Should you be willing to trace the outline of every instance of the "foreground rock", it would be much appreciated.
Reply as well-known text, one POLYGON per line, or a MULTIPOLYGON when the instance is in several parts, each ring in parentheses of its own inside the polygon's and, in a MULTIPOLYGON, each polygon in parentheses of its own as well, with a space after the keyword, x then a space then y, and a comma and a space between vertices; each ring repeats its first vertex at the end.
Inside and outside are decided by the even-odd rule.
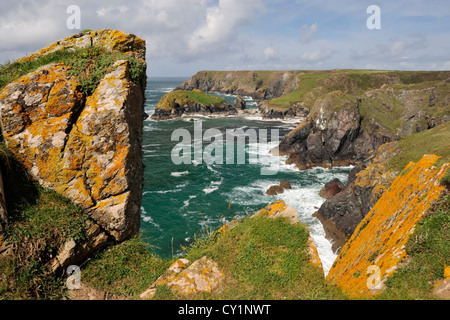
POLYGON ((150 287, 150 288, 140 295, 140 299, 151 299, 156 292, 157 286, 166 285, 173 290, 183 295, 196 294, 204 292, 211 293, 218 289, 224 275, 220 270, 216 262, 212 261, 205 256, 191 264, 190 261, 186 259, 180 259, 173 263, 164 274, 157 279, 150 287))
POLYGON ((45 66, 5 87, 0 94, 0 111, 2 119, 2 132, 8 147, 16 153, 22 163, 39 183, 46 188, 50 188, 67 197, 87 211, 93 218, 99 224, 118 240, 122 240, 127 237, 138 232, 143 170, 141 148, 143 112, 143 98, 141 88, 130 81, 128 61, 120 60, 113 65, 114 70, 102 80, 92 96, 88 98, 84 106, 83 96, 79 90, 80 84, 75 78, 69 75, 67 67, 62 63, 45 66))
POLYGON ((398 269, 400 264, 406 260, 405 245, 414 230, 416 224, 424 215, 430 207, 439 197, 444 188, 439 182, 450 166, 449 162, 439 167, 433 166, 438 157, 431 155, 425 155, 417 164, 410 163, 396 179, 389 188, 376 203, 372 209, 361 222, 349 240, 342 249, 327 276, 327 280, 338 285, 352 297, 368 297, 378 293, 383 290, 386 279, 398 269), (369 278, 374 266, 379 272, 379 278, 369 278))
MULTIPOLYGON (((129 60, 116 60, 90 96, 84 96, 80 80, 71 74, 71 69, 63 63, 45 65, 5 86, 0 92, 0 105, 1 131, 7 147, 16 155, 19 162, 41 186, 51 189, 68 198, 90 215, 92 219, 86 224, 87 243, 77 243, 71 238, 59 249, 57 255, 50 264, 54 271, 87 256, 104 245, 110 236, 119 242, 138 233, 140 225, 140 211, 143 182, 142 141, 144 106, 145 62, 142 63, 142 74, 136 83, 131 80, 129 60)), ((52 44, 18 61, 22 62, 34 60, 60 49, 73 50, 95 45, 112 52, 121 52, 138 59, 145 59, 145 41, 133 35, 109 29, 105 30, 83 32, 52 44)))
POLYGON ((237 109, 231 106, 227 101, 220 97, 207 94, 200 90, 187 91, 179 90, 175 90, 163 96, 156 106, 154 114, 152 115, 152 119, 159 120, 163 120, 180 117, 183 115, 234 115, 238 113, 237 109))

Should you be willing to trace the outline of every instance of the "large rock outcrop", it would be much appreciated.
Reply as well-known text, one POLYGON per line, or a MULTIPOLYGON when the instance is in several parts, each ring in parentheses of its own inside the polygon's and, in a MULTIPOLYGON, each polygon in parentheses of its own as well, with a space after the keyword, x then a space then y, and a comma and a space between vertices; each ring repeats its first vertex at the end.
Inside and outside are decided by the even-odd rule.
MULTIPOLYGON (((84 209, 101 229, 90 228, 92 234, 103 232, 120 241, 138 232, 140 221, 140 210, 143 182, 142 144, 144 93, 145 89, 142 85, 145 80, 135 83, 131 80, 129 60, 117 60, 99 83, 92 95, 85 97, 81 90, 80 80, 70 73, 70 67, 62 63, 46 65, 10 83, 0 91, 0 108, 1 130, 6 146, 15 153, 18 159, 38 183, 65 196, 84 209)), ((62 48, 70 50, 97 45, 112 51, 119 51, 140 59, 145 59, 145 42, 136 36, 113 30, 99 30, 80 33, 57 42, 25 58, 25 60, 36 59, 41 56, 62 48)))
MULTIPOLYGON (((387 142, 396 141, 411 134, 429 129, 450 120, 449 106, 450 102, 450 95, 448 89, 449 81, 441 78, 449 75, 445 73, 436 73, 432 81, 427 81, 426 75, 414 74, 400 73, 396 83, 394 76, 389 76, 386 80, 388 84, 366 88, 355 83, 344 90, 327 91, 324 86, 312 89, 304 95, 304 106, 310 110, 305 120, 300 123, 297 128, 284 137, 279 146, 280 155, 289 155, 287 163, 295 163, 299 169, 305 169, 316 166, 329 167, 342 165, 361 164, 380 146, 387 142), (407 80, 400 77, 426 77, 414 83, 404 84, 407 80)), ((333 81, 329 80, 332 89, 335 85, 333 81)), ((375 77, 368 74, 369 79, 375 77)), ((376 80, 372 85, 377 85, 376 80)))
POLYGON ((426 155, 416 163, 410 163, 394 181, 387 191, 380 198, 359 225, 336 259, 327 276, 327 280, 338 285, 352 297, 368 297, 378 293, 382 290, 384 281, 398 269, 401 263, 406 261, 405 245, 413 231, 416 224, 424 215, 430 207, 439 197, 444 188, 440 181, 450 166, 449 162, 439 167, 433 166, 439 157, 433 155, 426 155))
POLYGON ((159 120, 163 120, 180 117, 184 115, 232 115, 237 114, 237 109, 232 106, 224 99, 217 96, 209 95, 198 89, 195 89, 191 91, 179 90, 175 90, 164 95, 156 105, 154 114, 152 115, 152 119, 159 120))

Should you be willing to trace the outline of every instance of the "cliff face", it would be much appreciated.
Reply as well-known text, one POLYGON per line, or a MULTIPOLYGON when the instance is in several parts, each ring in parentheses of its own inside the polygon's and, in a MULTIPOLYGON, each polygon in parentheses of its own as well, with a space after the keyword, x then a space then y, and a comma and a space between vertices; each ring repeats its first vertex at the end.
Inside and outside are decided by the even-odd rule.
POLYGON ((237 113, 237 109, 233 107, 225 100, 219 97, 207 94, 197 89, 191 91, 177 90, 165 94, 158 103, 152 116, 152 119, 162 120, 179 117, 185 114, 196 114, 207 115, 218 114, 231 115, 237 113))
POLYGON ((448 163, 438 167, 433 166, 439 157, 432 155, 426 155, 418 162, 409 164, 376 203, 372 209, 360 223, 348 242, 344 246, 328 274, 327 279, 339 286, 352 297, 368 297, 380 292, 383 288, 383 283, 407 258, 404 248, 416 224, 424 215, 430 207, 439 197, 444 188, 439 182, 450 166, 448 163))
MULTIPOLYGON (((450 95, 448 90, 449 80, 437 80, 429 81, 425 79, 421 82, 410 84, 401 84, 384 85, 374 89, 367 90, 357 87, 347 92, 341 90, 331 91, 313 99, 308 100, 308 104, 311 108, 305 120, 282 140, 279 146, 280 154, 289 155, 288 163, 294 163, 301 169, 305 169, 315 166, 329 167, 339 165, 360 164, 370 156, 373 151, 386 142, 396 141, 413 133, 423 131, 450 120, 450 95)), ((310 92, 319 89, 324 87, 317 87, 310 92)), ((443 75, 436 74, 437 79, 443 75)))
POLYGON ((187 90, 198 89, 205 91, 211 91, 221 93, 245 96, 249 96, 257 100, 264 100, 279 97, 294 90, 297 86, 298 81, 296 75, 301 71, 200 71, 189 79, 179 86, 179 89, 187 90))
MULTIPOLYGON (((82 90, 81 81, 73 73, 70 67, 63 63, 55 63, 43 66, 5 86, 0 92, 0 108, 1 130, 5 142, 36 181, 43 186, 51 189, 65 196, 84 209, 104 232, 119 241, 139 232, 139 216, 143 183, 143 169, 141 144, 144 112, 143 107, 144 102, 145 66, 145 42, 136 36, 113 30, 101 30, 81 33, 52 44, 43 49, 20 60, 17 62, 36 60, 60 49, 73 50, 94 46, 110 52, 119 52, 142 60, 141 81, 133 82, 130 75, 130 62, 126 60, 116 60, 109 68, 91 95, 86 97, 82 90)), ((90 230, 98 234, 97 226, 90 230)))
POLYGON ((398 141, 384 144, 377 149, 370 157, 370 163, 354 167, 349 175, 348 181, 344 188, 326 200, 314 215, 322 222, 327 235, 333 242, 333 250, 335 251, 342 247, 354 232, 357 226, 389 187, 409 161, 419 161, 424 154, 433 153, 439 156, 438 166, 449 161, 448 150, 450 122, 446 122, 434 128, 411 135, 398 141))

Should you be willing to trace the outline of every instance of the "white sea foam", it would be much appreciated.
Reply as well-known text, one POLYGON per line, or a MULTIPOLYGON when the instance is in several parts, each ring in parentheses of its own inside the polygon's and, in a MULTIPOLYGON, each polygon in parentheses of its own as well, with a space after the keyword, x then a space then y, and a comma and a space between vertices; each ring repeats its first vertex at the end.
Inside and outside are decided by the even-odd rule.
POLYGON ((182 172, 171 172, 171 176, 178 177, 179 177, 189 174, 189 171, 184 171, 182 172))
POLYGON ((212 181, 209 186, 209 187, 203 189, 203 192, 206 194, 212 193, 213 192, 219 189, 219 188, 223 181, 223 179, 219 180, 221 181, 212 181))

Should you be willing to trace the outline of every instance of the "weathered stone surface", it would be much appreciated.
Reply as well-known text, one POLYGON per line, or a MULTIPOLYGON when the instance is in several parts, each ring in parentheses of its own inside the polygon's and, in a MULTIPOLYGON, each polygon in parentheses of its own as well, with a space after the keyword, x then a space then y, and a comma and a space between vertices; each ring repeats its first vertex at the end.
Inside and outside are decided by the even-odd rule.
POLYGON ((158 286, 166 284, 174 280, 178 274, 188 266, 191 262, 187 259, 182 258, 177 260, 173 263, 171 265, 154 283, 152 283, 150 287, 145 292, 141 293, 140 298, 143 299, 149 299, 153 298, 153 297, 156 292, 158 286))
POLYGON ((267 216, 270 218, 284 217, 291 223, 298 223, 299 221, 298 216, 298 212, 292 207, 287 204, 282 200, 278 200, 271 203, 253 215, 254 216, 260 215, 267 216))
POLYGON ((406 253, 404 248, 417 223, 424 215, 430 207, 439 197, 444 187, 439 182, 450 166, 448 163, 437 168, 433 166, 438 157, 431 155, 425 155, 417 164, 410 163, 383 194, 371 210, 361 222, 349 240, 341 250, 326 279, 338 285, 352 297, 363 297, 375 295, 383 288, 384 281, 398 269, 401 262, 407 259, 406 253), (374 284, 369 282, 368 268, 374 266, 379 269, 380 275, 378 283, 374 284))
POLYGON ((184 295, 194 294, 204 292, 213 292, 217 290, 223 278, 224 274, 219 268, 216 262, 212 261, 205 256, 194 262, 188 267, 190 261, 186 259, 180 259, 173 263, 164 274, 157 279, 150 287, 150 288, 140 295, 140 299, 151 299, 155 294, 157 286, 165 284, 173 290, 184 295))
POLYGON ((121 52, 129 55, 142 61, 145 61, 146 48, 144 40, 132 34, 116 30, 106 29, 100 30, 84 31, 53 43, 38 51, 17 60, 18 62, 31 61, 43 56, 62 49, 69 50, 75 50, 93 46, 97 46, 113 52, 114 51, 121 52))
POLYGON ((87 211, 93 219, 118 240, 138 232, 139 226, 139 215, 143 177, 142 151, 141 147, 143 112, 143 99, 142 90, 130 80, 127 61, 121 59, 114 64, 114 70, 102 79, 93 95, 87 98, 86 104, 80 89, 80 83, 73 77, 68 74, 68 67, 61 63, 44 66, 8 85, 0 93, 1 130, 8 147, 15 152, 21 162, 42 186, 50 188, 67 197, 87 211))
POLYGON ((311 237, 308 238, 308 242, 309 250, 308 248, 309 258, 309 262, 314 265, 318 267, 323 271, 323 266, 320 258, 318 252, 316 244, 313 238, 311 237))
POLYGON ((450 300, 450 266, 445 266, 444 271, 444 280, 440 282, 435 284, 435 286, 432 291, 432 293, 438 297, 439 299, 450 300))
POLYGON ((175 278, 167 284, 171 289, 185 295, 205 292, 211 293, 217 290, 224 276, 223 272, 219 268, 217 263, 216 263, 205 256, 191 264, 188 268, 180 272, 175 278))

